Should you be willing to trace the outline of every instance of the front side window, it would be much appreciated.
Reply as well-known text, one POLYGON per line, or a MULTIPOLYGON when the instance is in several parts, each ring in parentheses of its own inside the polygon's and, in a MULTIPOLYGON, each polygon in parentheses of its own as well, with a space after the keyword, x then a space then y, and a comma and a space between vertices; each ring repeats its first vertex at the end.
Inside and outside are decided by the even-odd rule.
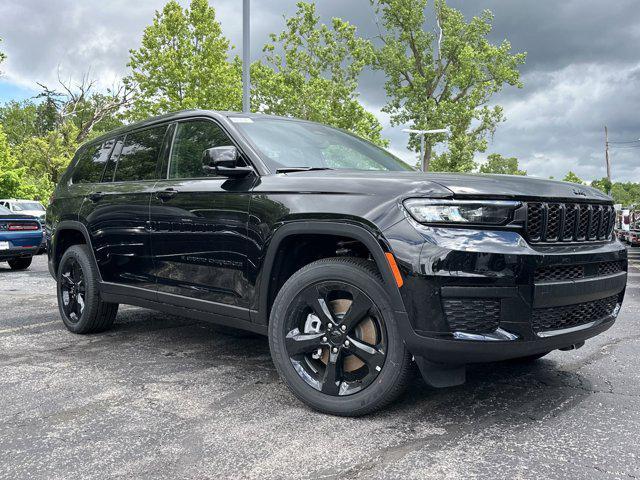
POLYGON ((385 150, 356 136, 337 129, 316 123, 268 117, 231 117, 230 119, 246 139, 251 142, 272 171, 289 168, 313 168, 400 171, 413 170, 409 166, 385 150))
POLYGON ((205 120, 197 120, 178 123, 170 158, 169 173, 169 179, 194 178, 203 177, 202 160, 204 151, 210 148, 234 145, 224 131, 214 122, 205 120))
POLYGON ((72 180, 74 184, 89 183, 95 183, 100 181, 102 177, 105 165, 111 152, 115 140, 108 140, 103 143, 90 145, 83 148, 79 153, 79 159, 73 174, 72 180))
POLYGON ((157 178, 156 171, 158 158, 161 151, 167 126, 163 126, 151 128, 127 134, 122 151, 118 159, 115 171, 114 181, 129 181, 152 180, 157 178))

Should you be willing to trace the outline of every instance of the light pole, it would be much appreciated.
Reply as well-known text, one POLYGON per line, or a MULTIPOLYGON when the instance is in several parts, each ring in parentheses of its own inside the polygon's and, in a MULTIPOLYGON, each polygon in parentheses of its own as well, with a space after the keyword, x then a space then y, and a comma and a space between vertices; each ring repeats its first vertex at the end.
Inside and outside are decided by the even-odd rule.
POLYGON ((251 108, 250 107, 250 0, 243 0, 243 113, 250 113, 251 108))
POLYGON ((403 132, 409 133, 420 134, 420 171, 427 171, 423 168, 425 167, 424 162, 425 135, 430 134, 437 134, 444 133, 449 134, 449 129, 420 130, 413 129, 403 129, 403 132))

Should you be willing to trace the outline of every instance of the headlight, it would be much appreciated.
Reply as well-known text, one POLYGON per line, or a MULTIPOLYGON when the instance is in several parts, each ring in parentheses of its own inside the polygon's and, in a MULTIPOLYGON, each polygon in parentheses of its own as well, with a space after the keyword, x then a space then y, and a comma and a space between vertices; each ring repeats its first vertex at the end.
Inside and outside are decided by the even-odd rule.
POLYGON ((404 206, 414 220, 420 223, 465 224, 500 225, 507 223, 510 219, 514 210, 522 204, 516 201, 455 200, 420 199, 416 198, 404 200, 404 206))

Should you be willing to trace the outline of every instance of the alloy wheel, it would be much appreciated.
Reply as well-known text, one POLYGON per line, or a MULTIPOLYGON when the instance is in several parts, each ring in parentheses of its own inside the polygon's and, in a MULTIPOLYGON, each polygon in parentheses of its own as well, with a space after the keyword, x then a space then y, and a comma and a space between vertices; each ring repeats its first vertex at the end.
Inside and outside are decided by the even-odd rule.
POLYGON ((364 389, 372 383, 382 370, 386 356, 387 337, 383 319, 376 305, 363 291, 352 285, 342 282, 327 281, 308 286, 299 293, 288 322, 285 347, 290 360, 299 376, 309 385, 322 393, 333 396, 351 395, 364 389))
POLYGON ((64 312, 71 323, 77 323, 80 319, 84 310, 85 304, 85 297, 86 291, 84 274, 81 266, 77 260, 73 257, 69 257, 61 268, 61 289, 62 305, 64 312))

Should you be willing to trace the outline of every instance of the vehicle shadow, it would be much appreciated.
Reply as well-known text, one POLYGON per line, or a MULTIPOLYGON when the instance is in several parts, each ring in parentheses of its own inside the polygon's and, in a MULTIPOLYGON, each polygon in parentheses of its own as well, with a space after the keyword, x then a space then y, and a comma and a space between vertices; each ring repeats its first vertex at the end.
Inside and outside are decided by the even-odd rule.
MULTIPOLYGON (((449 425, 454 424, 477 428, 482 425, 508 424, 510 429, 560 415, 564 411, 574 408, 588 396, 597 392, 586 378, 575 370, 575 362, 562 361, 562 354, 552 354, 550 359, 546 358, 530 363, 503 362, 468 366, 467 381, 464 385, 443 389, 437 389, 427 386, 417 372, 407 392, 394 404, 381 412, 362 419, 378 420, 391 416, 404 419, 395 423, 393 428, 404 429, 428 420, 432 424, 449 425)), ((120 313, 114 329, 106 334, 116 341, 146 341, 156 346, 164 357, 183 357, 184 368, 213 368, 217 366, 231 367, 241 375, 248 375, 256 369, 265 372, 275 381, 279 381, 271 360, 266 337, 249 334, 245 339, 243 332, 238 332, 238 336, 219 331, 217 327, 206 323, 135 309, 120 313)), ((292 395, 292 405, 298 405, 292 395)))

